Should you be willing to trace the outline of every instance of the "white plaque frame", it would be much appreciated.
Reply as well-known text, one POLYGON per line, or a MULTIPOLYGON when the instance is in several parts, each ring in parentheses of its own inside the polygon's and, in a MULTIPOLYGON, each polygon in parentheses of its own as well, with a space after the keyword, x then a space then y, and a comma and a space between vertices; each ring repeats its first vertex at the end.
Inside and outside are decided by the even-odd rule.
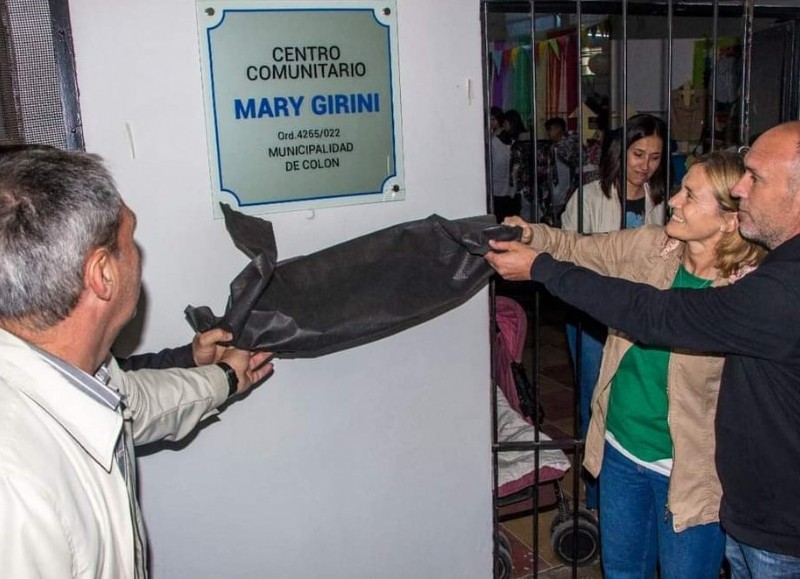
POLYGON ((254 214, 398 200, 405 196, 398 54, 396 1, 352 0, 325 2, 314 0, 196 0, 196 6, 204 91, 206 126, 214 217, 221 218, 220 201, 245 213, 254 214))

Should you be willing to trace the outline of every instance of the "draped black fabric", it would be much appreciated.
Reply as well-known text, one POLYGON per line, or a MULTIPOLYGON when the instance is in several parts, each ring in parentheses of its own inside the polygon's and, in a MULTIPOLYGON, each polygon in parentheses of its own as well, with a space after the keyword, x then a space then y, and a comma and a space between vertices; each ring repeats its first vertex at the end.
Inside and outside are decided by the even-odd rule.
POLYGON ((493 272, 482 257, 489 250, 488 239, 519 240, 521 229, 498 225, 491 214, 449 221, 435 214, 423 220, 403 223, 350 240, 309 255, 277 263, 277 250, 271 222, 245 215, 222 205, 226 226, 234 244, 252 260, 230 284, 230 295, 224 316, 216 317, 208 307, 186 307, 187 318, 197 332, 220 326, 233 333, 235 347, 271 351, 282 357, 314 357, 373 341, 419 324, 460 305, 485 286, 493 272))

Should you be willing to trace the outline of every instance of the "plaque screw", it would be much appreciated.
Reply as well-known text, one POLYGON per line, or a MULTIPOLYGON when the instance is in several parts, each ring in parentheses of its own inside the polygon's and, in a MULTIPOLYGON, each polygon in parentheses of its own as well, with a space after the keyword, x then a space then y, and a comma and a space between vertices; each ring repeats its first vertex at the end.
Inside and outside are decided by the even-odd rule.
POLYGON ((205 9, 205 13, 209 16, 213 16, 215 13, 215 9, 210 7, 205 9))
POLYGON ((400 186, 396 184, 393 184, 391 188, 394 193, 399 192, 400 188, 400 186))
POLYGON ((391 13, 391 9, 387 7, 386 7, 382 9, 382 12, 384 16, 389 16, 391 13))

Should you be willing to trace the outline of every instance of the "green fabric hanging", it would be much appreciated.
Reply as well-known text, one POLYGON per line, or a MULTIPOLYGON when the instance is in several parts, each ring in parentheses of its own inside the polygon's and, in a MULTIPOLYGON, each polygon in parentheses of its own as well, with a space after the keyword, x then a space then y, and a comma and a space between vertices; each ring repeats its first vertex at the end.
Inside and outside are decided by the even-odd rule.
POLYGON ((531 116, 532 82, 532 67, 531 48, 529 44, 528 46, 520 46, 516 51, 516 57, 513 61, 514 73, 514 97, 513 99, 514 107, 520 114, 526 126, 530 124, 531 116))

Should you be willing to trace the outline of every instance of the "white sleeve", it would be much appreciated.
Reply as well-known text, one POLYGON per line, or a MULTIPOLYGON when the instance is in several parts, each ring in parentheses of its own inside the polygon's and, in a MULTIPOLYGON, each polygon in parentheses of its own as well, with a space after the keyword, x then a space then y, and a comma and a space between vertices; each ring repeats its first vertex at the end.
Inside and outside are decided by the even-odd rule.
POLYGON ((137 445, 162 440, 178 440, 189 434, 201 420, 209 416, 227 399, 228 386, 224 371, 215 365, 186 369, 141 370, 124 372, 113 362, 108 365, 112 377, 110 384, 126 396, 125 404, 133 414, 133 428, 134 440, 137 445))
POLYGON ((577 231, 578 197, 579 199, 578 191, 575 191, 570 198, 561 217, 562 229, 570 231, 577 231))

